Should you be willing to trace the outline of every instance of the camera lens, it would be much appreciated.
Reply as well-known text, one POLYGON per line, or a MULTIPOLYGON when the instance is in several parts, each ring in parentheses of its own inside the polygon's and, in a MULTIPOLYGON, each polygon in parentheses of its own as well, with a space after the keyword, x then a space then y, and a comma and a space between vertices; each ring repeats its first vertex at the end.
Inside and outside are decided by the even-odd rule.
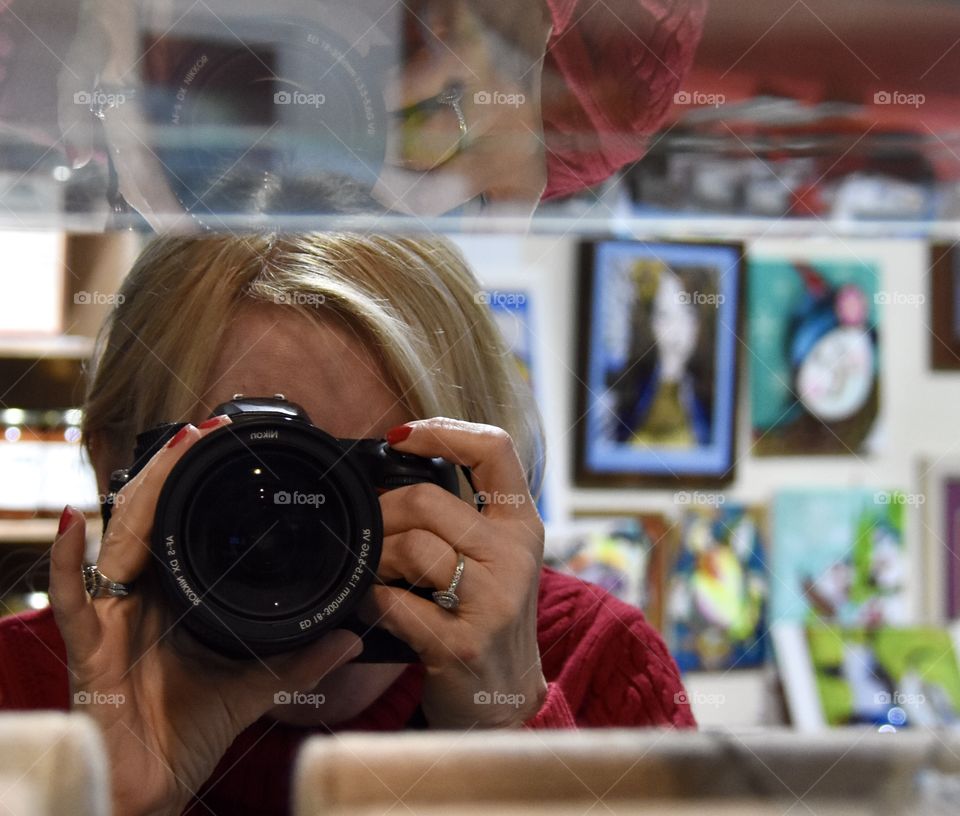
POLYGON ((154 77, 149 106, 153 120, 161 126, 158 150, 170 186, 184 207, 200 220, 222 216, 354 211, 370 207, 369 193, 380 172, 386 149, 386 117, 380 72, 365 64, 337 35, 314 24, 310 28, 283 22, 260 21, 255 36, 239 45, 231 32, 209 32, 205 35, 169 34, 164 37, 165 52, 174 64, 163 77, 154 77))
POLYGON ((153 530, 153 551, 162 565, 159 577, 177 620, 208 646, 222 653, 245 658, 288 651, 345 622, 375 578, 382 545, 382 517, 373 485, 337 439, 306 423, 287 419, 237 417, 232 425, 215 431, 189 449, 170 473, 159 496, 153 530))
POLYGON ((225 459, 211 470, 195 492, 193 504, 186 516, 186 533, 199 590, 238 614, 266 618, 282 617, 312 607, 342 579, 351 553, 346 537, 349 527, 341 495, 316 465, 286 451, 266 448, 225 459))

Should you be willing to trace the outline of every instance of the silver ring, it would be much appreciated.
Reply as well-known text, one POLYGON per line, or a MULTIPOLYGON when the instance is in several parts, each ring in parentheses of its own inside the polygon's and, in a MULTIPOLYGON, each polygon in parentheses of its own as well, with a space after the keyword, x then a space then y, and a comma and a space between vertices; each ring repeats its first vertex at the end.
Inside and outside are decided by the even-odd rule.
POLYGON ((130 594, 130 586, 110 579, 100 571, 96 564, 83 566, 83 573, 85 588, 91 598, 106 597, 124 597, 130 594))
POLYGON ((435 97, 437 103, 449 106, 453 111, 457 118, 460 134, 457 144, 456 152, 460 152, 465 148, 468 131, 466 120, 460 103, 463 96, 463 90, 462 86, 458 84, 454 84, 443 91, 435 97))
POLYGON ((465 564, 462 555, 459 559, 451 581, 449 586, 446 590, 436 591, 432 595, 433 600, 441 607, 449 611, 455 610, 460 605, 460 600, 455 591, 462 577, 465 564))
POLYGON ((129 86, 97 84, 90 92, 79 92, 74 95, 75 102, 87 102, 89 111, 92 115, 101 121, 106 119, 108 111, 115 109, 136 95, 137 88, 129 86))

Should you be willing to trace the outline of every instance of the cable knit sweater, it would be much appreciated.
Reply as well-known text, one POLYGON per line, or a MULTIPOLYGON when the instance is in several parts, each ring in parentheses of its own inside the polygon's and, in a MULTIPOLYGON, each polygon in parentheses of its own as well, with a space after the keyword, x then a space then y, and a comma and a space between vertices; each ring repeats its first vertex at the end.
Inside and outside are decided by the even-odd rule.
MULTIPOLYGON (((542 573, 538 605, 538 640, 548 692, 540 712, 524 725, 529 728, 562 728, 618 726, 662 726, 691 727, 695 725, 675 663, 661 639, 638 610, 619 601, 597 587, 545 568, 542 573)), ((290 773, 298 747, 305 737, 322 729, 299 728, 264 718, 240 734, 215 771, 186 812, 192 814, 268 815, 288 813, 290 797, 290 773)), ((69 709, 65 648, 50 609, 0 619, 0 709, 69 709)), ((353 719, 330 730, 394 731, 418 726, 423 667, 415 663, 406 669, 382 696, 353 719)))

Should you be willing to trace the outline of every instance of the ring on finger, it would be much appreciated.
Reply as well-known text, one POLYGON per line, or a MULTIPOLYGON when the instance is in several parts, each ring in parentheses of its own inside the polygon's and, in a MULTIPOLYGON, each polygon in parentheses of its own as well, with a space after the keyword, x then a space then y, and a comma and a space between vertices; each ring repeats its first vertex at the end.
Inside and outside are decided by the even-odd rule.
POLYGON ((106 597, 124 597, 130 594, 130 584, 114 581, 101 572, 96 564, 83 566, 83 573, 85 589, 91 598, 106 597))
POLYGON ((450 583, 447 589, 434 592, 432 596, 433 600, 441 607, 449 611, 455 610, 460 605, 460 599, 455 591, 459 584, 462 577, 465 565, 464 559, 460 555, 457 565, 450 583))

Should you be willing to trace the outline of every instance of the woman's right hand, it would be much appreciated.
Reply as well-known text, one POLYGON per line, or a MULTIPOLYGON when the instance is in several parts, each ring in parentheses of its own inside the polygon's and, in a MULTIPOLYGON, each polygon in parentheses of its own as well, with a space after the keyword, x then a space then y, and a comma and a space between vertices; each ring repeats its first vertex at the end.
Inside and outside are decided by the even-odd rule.
MULTIPOLYGON (((237 735, 274 706, 274 694, 312 688, 321 677, 360 654, 361 642, 353 633, 337 630, 299 651, 265 660, 231 661, 208 652, 199 657, 174 648, 167 635, 172 623, 164 609, 139 595, 135 584, 129 596, 89 598, 82 575, 86 523, 80 513, 67 507, 51 554, 50 601, 67 650, 71 697, 75 707, 93 717, 102 730, 107 750, 115 812, 126 814, 179 814, 212 772, 237 735)), ((154 456, 142 471, 121 490, 101 545, 97 567, 114 582, 133 583, 151 563, 150 534, 159 493, 171 469, 190 447, 205 435, 230 422, 225 416, 196 427, 189 425, 154 456)))

